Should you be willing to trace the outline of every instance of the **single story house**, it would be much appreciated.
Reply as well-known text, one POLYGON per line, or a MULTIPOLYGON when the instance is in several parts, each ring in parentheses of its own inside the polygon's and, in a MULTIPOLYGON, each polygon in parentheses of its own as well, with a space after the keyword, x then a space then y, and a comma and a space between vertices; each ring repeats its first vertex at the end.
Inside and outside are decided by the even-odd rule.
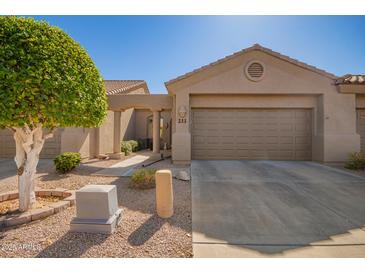
MULTIPOLYGON (((169 94, 150 94, 145 81, 106 81, 109 107, 108 117, 104 125, 96 129, 60 129, 53 140, 49 140, 43 153, 45 157, 69 150, 79 151, 85 156, 92 157, 107 153, 117 157, 120 153, 120 139, 140 139, 148 142, 152 139, 154 153, 158 153, 165 144, 172 149, 172 158, 174 163, 188 164, 193 159, 262 159, 285 160, 305 160, 323 162, 344 162, 350 153, 365 150, 365 75, 347 75, 340 77, 256 44, 247 48, 169 81, 165 83, 169 94)), ((14 155, 14 146, 8 132, 3 131, 0 135, 0 157, 14 155)))

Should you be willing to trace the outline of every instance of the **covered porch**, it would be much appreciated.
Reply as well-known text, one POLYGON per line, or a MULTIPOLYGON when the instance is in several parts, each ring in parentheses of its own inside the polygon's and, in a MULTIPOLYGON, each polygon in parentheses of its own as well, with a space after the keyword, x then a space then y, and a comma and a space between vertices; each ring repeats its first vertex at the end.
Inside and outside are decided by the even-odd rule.
POLYGON ((146 110, 152 112, 152 143, 153 153, 157 154, 160 153, 161 142, 160 141, 160 128, 161 112, 166 111, 171 111, 173 103, 172 102, 172 97, 168 95, 158 94, 159 95, 151 94, 129 94, 127 95, 119 94, 108 95, 108 109, 113 112, 114 119, 112 140, 113 138, 113 153, 109 156, 116 159, 120 159, 123 155, 121 151, 121 142, 122 116, 125 111, 129 109, 142 110, 146 110))

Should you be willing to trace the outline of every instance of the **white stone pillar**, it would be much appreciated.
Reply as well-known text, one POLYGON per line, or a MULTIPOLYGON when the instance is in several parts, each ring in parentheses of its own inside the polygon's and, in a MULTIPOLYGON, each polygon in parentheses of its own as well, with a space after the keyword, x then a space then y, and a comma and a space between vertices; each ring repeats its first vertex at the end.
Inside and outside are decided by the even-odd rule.
POLYGON ((152 110, 153 112, 153 152, 156 153, 160 153, 160 110, 152 110))
POLYGON ((113 141, 113 151, 112 158, 118 159, 122 157, 121 148, 121 119, 122 111, 114 111, 114 122, 113 141))

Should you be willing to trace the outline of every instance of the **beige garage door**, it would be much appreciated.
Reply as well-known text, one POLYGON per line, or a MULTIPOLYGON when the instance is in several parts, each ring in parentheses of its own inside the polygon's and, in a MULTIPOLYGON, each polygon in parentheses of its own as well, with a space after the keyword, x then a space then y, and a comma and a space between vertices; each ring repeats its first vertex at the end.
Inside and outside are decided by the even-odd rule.
POLYGON ((361 152, 365 152, 365 109, 358 109, 357 112, 357 131, 360 136, 361 140, 361 152))
POLYGON ((311 160, 311 154, 312 125, 311 110, 307 109, 192 109, 192 159, 261 159, 294 160, 311 160))

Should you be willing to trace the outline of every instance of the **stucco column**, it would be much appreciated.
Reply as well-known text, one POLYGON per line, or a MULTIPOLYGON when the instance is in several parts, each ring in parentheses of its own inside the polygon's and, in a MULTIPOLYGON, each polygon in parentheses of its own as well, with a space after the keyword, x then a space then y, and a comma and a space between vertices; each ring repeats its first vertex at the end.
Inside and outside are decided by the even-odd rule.
POLYGON ((174 109, 173 113, 175 126, 174 127, 175 131, 172 135, 172 159, 174 163, 179 164, 189 164, 191 160, 191 147, 190 122, 190 97, 188 92, 183 92, 181 93, 177 93, 174 98, 174 109))
POLYGON ((320 145, 313 146, 314 155, 313 159, 318 161, 329 162, 343 162, 347 161, 350 153, 361 151, 361 141, 360 136, 357 132, 357 127, 356 123, 357 119, 356 106, 356 94, 344 94, 337 92, 328 92, 322 96, 319 106, 320 114, 320 130, 314 140, 314 144, 316 143, 320 145), (318 147, 321 149, 322 155, 317 152, 318 147))
POLYGON ((153 152, 156 153, 160 153, 160 110, 152 110, 153 114, 153 152))
POLYGON ((112 158, 118 159, 122 157, 121 148, 121 119, 122 111, 114 111, 114 115, 113 142, 113 151, 112 158))

